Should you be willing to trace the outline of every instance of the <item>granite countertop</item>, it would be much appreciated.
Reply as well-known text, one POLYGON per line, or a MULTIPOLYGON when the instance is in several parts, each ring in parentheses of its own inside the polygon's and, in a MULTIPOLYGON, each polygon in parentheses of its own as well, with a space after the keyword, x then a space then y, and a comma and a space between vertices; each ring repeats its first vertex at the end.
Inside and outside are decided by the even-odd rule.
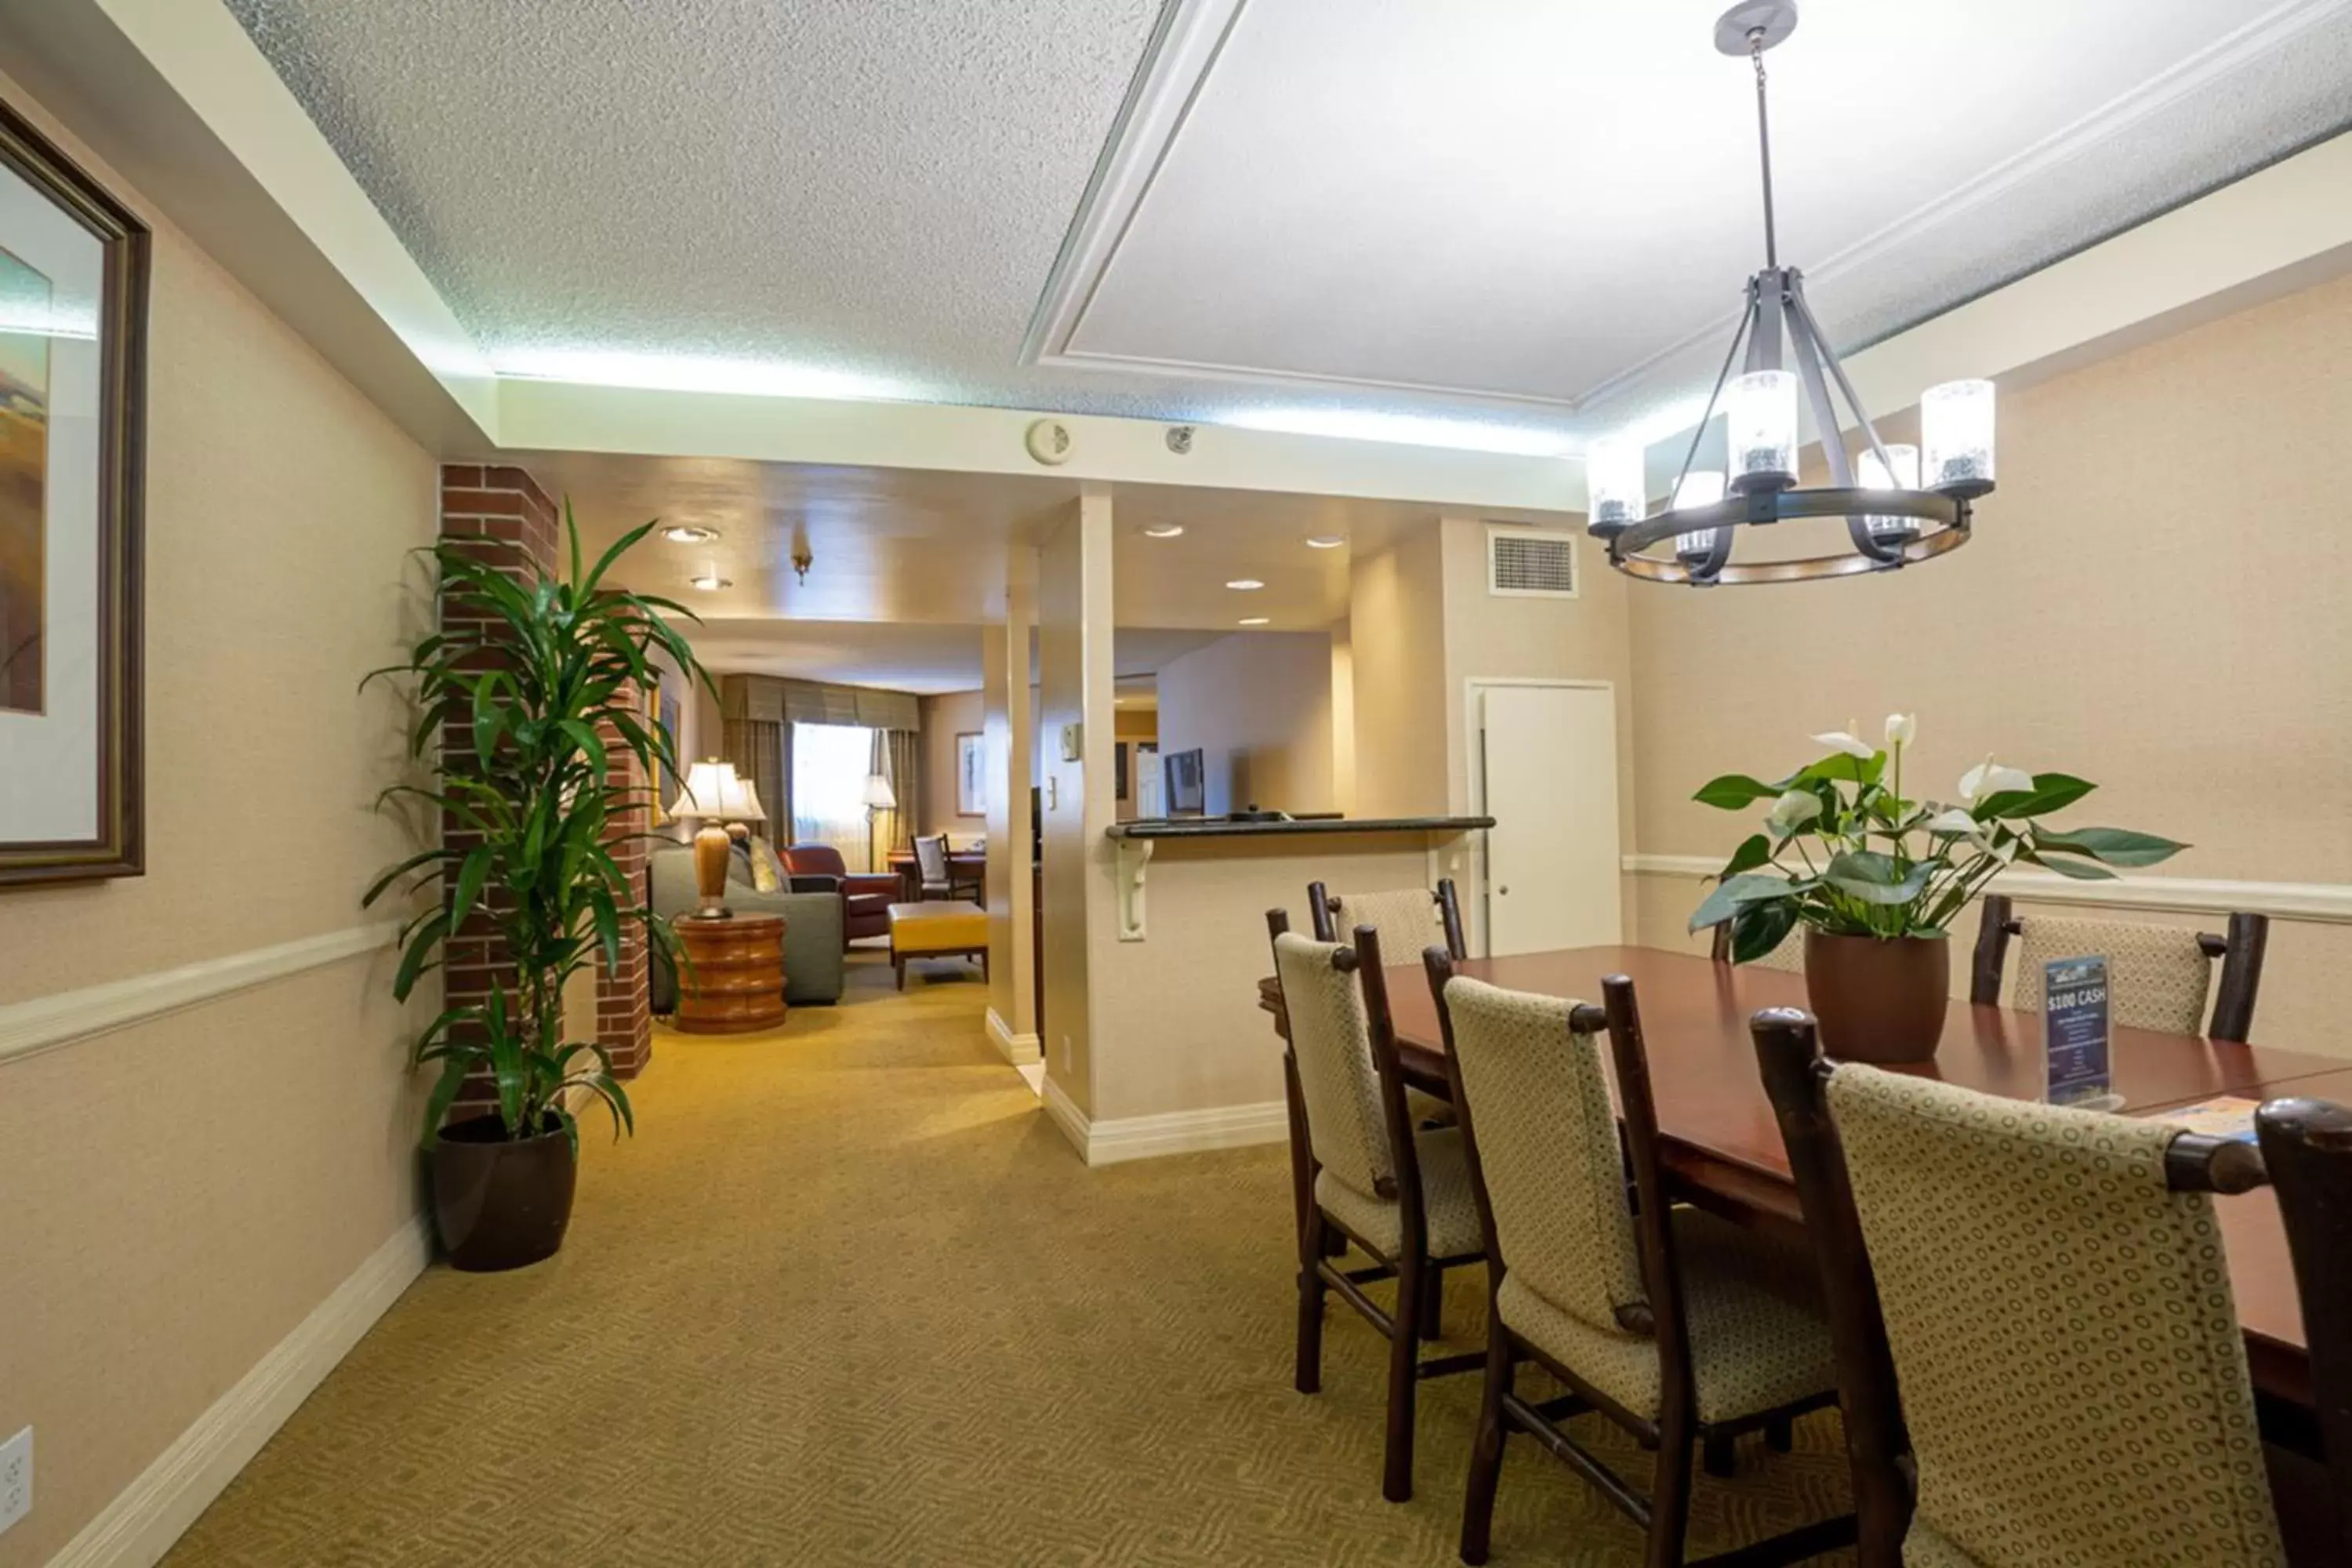
POLYGON ((1431 816, 1369 818, 1314 818, 1281 821, 1238 822, 1202 818, 1138 821, 1116 824, 1106 830, 1112 839, 1162 839, 1318 835, 1346 833, 1422 832, 1463 831, 1493 827, 1496 820, 1488 816, 1431 816))

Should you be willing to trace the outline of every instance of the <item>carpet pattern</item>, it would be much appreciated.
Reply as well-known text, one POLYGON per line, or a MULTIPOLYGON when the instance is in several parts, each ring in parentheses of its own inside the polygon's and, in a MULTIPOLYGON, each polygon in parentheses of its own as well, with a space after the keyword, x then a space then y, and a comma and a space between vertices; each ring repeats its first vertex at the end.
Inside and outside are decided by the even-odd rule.
MULTIPOLYGON (((1321 1395, 1291 1391, 1293 1296, 1286 1152, 1276 1146, 1086 1170, 982 1036, 981 988, 954 965, 925 966, 895 995, 887 962, 857 955, 843 1005, 798 1008, 780 1035, 707 1040, 664 1031, 637 1091, 638 1137, 586 1144, 577 1215, 560 1256, 504 1277, 428 1269, 180 1542, 172 1565, 757 1564, 1024 1565, 1453 1563, 1477 1390, 1475 1373, 1423 1385, 1415 1500, 1393 1506, 1380 1499, 1382 1344, 1335 1300, 1321 1395)), ((1691 1557, 1842 1510, 1846 1491, 1833 1415, 1800 1423, 1798 1452, 1780 1457, 1746 1439, 1736 1479, 1696 1481, 1691 1557)), ((1495 1529, 1496 1563, 1637 1563, 1641 1535, 1591 1489, 1522 1437, 1511 1445, 1495 1529)), ((1483 1280, 1465 1275, 1448 1295, 1449 1349, 1473 1348, 1481 1331, 1483 1280)), ((1643 1456, 1593 1416, 1574 1428, 1645 1489, 1643 1456)))

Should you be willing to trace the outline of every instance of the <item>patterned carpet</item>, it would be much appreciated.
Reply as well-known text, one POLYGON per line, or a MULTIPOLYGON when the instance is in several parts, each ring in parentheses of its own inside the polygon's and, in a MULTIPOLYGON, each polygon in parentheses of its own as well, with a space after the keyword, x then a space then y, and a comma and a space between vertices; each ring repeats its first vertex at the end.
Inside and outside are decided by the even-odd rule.
MULTIPOLYGON (((506 1277, 427 1271, 178 1545, 171 1564, 938 1564, 1452 1563, 1476 1392, 1475 1375, 1424 1385, 1417 1498, 1402 1507, 1380 1500, 1381 1342, 1335 1301, 1322 1395, 1290 1390, 1292 1315, 1286 1153, 1273 1147, 1086 1170, 982 1037, 980 985, 947 963, 893 995, 887 963, 860 955, 844 1005, 797 1009, 783 1034, 715 1042, 664 1033, 639 1089, 635 1141, 587 1146, 574 1226, 558 1258, 506 1277)), ((1738 1479, 1696 1482, 1693 1557, 1840 1510, 1844 1490, 1832 1416, 1814 1416, 1788 1457, 1744 1442, 1738 1479)), ((1639 1533, 1586 1485, 1523 1439, 1513 1443, 1495 1531, 1497 1564, 1638 1563, 1639 1533)), ((1450 1295, 1446 1326, 1465 1349, 1479 1331, 1480 1284, 1465 1277, 1450 1295)), ((1645 1484, 1639 1451, 1588 1416, 1577 1427, 1645 1484)))

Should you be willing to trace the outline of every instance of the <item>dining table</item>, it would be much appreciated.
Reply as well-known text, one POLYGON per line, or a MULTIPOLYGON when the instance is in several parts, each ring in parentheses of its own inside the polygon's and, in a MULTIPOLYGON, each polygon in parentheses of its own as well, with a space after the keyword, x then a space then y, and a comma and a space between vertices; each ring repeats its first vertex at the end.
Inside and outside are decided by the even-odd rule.
MULTIPOLYGON (((1661 1140, 1661 1158, 1673 1196, 1745 1226, 1801 1241, 1803 1217, 1779 1126, 1759 1074, 1748 1022, 1759 1009, 1807 1005, 1803 975, 1641 946, 1597 946, 1456 962, 1455 972, 1506 988, 1570 1000, 1598 1001, 1603 976, 1624 973, 1634 982, 1661 1140)), ((2261 1101, 2291 1095, 2352 1102, 2352 1061, 2274 1047, 2115 1026, 2110 1039, 2111 1086, 2124 1115, 2152 1116, 2225 1096, 2261 1101)), ((2214 1199, 2255 1387, 2300 1406, 2312 1404, 2307 1344, 2280 1210, 2269 1188, 2214 1199)), ((2040 1101, 2046 1094, 2047 1057, 2041 1014, 1953 999, 1933 1059, 1897 1068, 2004 1098, 2040 1101)), ((1385 970, 1402 1077, 1426 1094, 1451 1100, 1436 1002, 1419 962, 1385 970)), ((1310 1194, 1314 1177, 1291 1079, 1294 1179, 1310 1194)), ((1262 979, 1259 1002, 1287 1037, 1278 983, 1262 979)))
MULTIPOLYGON (((951 880, 956 883, 979 884, 984 880, 987 856, 984 847, 967 849, 950 849, 948 858, 951 880)), ((917 857, 911 849, 891 849, 887 856, 887 868, 900 877, 905 901, 917 901, 920 896, 920 868, 917 857)))

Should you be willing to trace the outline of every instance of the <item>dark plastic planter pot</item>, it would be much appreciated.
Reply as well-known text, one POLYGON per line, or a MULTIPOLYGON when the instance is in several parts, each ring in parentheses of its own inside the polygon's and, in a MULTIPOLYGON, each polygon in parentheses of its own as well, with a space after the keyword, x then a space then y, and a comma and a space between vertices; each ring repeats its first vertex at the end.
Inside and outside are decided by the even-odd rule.
POLYGON ((576 1161, 568 1138, 559 1125, 526 1140, 508 1140, 499 1117, 488 1114, 445 1126, 428 1157, 436 1226, 451 1266, 464 1271, 499 1271, 541 1261, 560 1249, 575 1198, 576 1161))
POLYGON ((1949 997, 1949 942, 1945 938, 1906 937, 1889 939, 1831 934, 1809 928, 1805 934, 1805 978, 1824 1052, 1839 1060, 1879 1064, 1914 1064, 1932 1060, 1943 1033, 1949 997))

